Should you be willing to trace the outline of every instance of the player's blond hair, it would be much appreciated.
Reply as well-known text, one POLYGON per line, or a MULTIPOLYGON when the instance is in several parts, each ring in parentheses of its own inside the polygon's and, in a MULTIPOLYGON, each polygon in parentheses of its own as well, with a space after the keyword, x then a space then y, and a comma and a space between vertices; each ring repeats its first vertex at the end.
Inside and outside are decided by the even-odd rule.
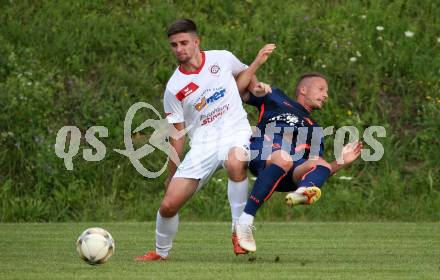
POLYGON ((309 78, 318 77, 323 79, 328 83, 327 77, 323 74, 318 72, 308 72, 306 73, 305 73, 298 78, 295 89, 295 93, 298 94, 299 92, 299 88, 302 82, 303 81, 309 78))

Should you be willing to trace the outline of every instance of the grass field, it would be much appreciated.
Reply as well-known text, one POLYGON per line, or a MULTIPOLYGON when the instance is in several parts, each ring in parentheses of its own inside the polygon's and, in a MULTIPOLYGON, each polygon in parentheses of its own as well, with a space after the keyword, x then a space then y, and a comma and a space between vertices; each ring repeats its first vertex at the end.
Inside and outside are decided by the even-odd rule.
POLYGON ((228 223, 182 223, 175 241, 170 261, 154 263, 135 263, 133 257, 152 247, 154 243, 154 223, 98 223, 0 224, 0 279, 176 279, 355 279, 440 279, 440 223, 269 223, 257 223, 258 227, 256 234, 258 252, 252 256, 233 256, 228 223), (99 266, 90 266, 84 263, 78 258, 75 248, 76 237, 86 228, 98 225, 104 227, 112 233, 116 243, 115 255, 106 264, 99 266))

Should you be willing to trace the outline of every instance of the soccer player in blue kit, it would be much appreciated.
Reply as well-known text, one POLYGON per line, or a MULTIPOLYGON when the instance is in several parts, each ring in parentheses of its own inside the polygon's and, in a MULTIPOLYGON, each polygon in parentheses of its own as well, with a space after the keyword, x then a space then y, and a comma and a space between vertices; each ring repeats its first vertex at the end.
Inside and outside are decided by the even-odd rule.
POLYGON ((249 169, 257 178, 244 210, 236 226, 236 231, 239 245, 248 252, 256 252, 256 245, 253 236, 253 221, 257 211, 264 202, 268 200, 274 191, 289 192, 286 197, 287 204, 291 206, 301 204, 312 204, 320 198, 322 186, 329 177, 342 168, 356 160, 361 153, 362 143, 358 141, 345 145, 342 150, 341 161, 326 162, 323 158, 324 147, 323 142, 324 135, 323 130, 311 117, 312 111, 321 109, 328 97, 328 86, 326 77, 318 72, 303 74, 298 80, 296 87, 296 102, 290 98, 279 89, 273 88, 270 92, 248 93, 242 97, 243 101, 259 108, 259 118, 257 126, 257 132, 252 135, 250 149, 253 154, 250 162, 249 169))

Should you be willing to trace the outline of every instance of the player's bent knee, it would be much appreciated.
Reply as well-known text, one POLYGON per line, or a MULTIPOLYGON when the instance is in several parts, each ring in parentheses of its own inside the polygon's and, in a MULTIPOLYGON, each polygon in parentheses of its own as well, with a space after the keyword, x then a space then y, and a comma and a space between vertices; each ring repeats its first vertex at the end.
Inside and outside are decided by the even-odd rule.
POLYGON ((228 161, 235 162, 247 163, 249 160, 249 152, 246 150, 242 148, 238 147, 234 147, 230 149, 228 153, 228 161))
POLYGON ((247 163, 248 162, 230 158, 225 164, 226 169, 228 176, 228 178, 236 182, 240 182, 246 179, 247 175, 247 163))
POLYGON ((245 180, 247 178, 246 173, 244 174, 232 174, 228 175, 228 178, 233 181, 236 182, 241 182, 245 180))
POLYGON ((228 159, 226 163, 225 164, 227 170, 236 170, 242 172, 246 172, 247 166, 247 161, 243 161, 235 159, 228 159))
POLYGON ((289 154, 281 150, 273 152, 269 161, 268 159, 267 165, 271 164, 275 164, 281 168, 286 172, 290 170, 293 166, 293 162, 289 154))
POLYGON ((169 218, 175 216, 177 213, 179 209, 174 205, 173 204, 166 201, 163 201, 161 204, 159 211, 160 215, 165 218, 169 218))
POLYGON ((281 168, 286 172, 288 172, 293 166, 293 162, 287 161, 277 161, 273 163, 275 164, 281 168))
POLYGON ((246 165, 236 165, 234 169, 234 165, 229 165, 227 169, 228 178, 233 181, 238 182, 240 182, 246 179, 247 175, 247 170, 246 165))

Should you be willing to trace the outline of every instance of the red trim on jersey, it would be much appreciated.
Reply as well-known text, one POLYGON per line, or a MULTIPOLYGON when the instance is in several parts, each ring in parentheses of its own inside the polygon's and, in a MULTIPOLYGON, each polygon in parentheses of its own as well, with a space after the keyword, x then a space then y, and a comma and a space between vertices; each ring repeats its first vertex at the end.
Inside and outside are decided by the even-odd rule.
POLYGON ((201 64, 196 70, 190 71, 185 70, 182 66, 183 65, 179 65, 179 68, 178 68, 181 73, 187 75, 195 74, 199 74, 203 67, 205 63, 205 54, 202 50, 201 52, 202 56, 202 62, 201 64))
POLYGON ((277 143, 273 143, 275 144, 272 144, 272 148, 277 149, 281 149, 281 145, 277 143))
POLYGON ((258 121, 259 124, 261 121, 265 110, 264 103, 263 103, 260 108, 260 113, 258 121))
POLYGON ((277 187, 280 182, 288 173, 287 172, 281 176, 275 183, 270 192, 266 197, 264 200, 264 202, 268 200, 277 187))
POLYGON ((188 96, 197 90, 199 87, 198 85, 192 82, 191 82, 183 88, 176 94, 176 98, 180 101, 181 101, 188 96))
POLYGON ((308 150, 310 149, 310 145, 308 144, 301 144, 295 147, 295 152, 297 152, 303 149, 307 149, 308 150))
POLYGON ((303 117, 303 119, 307 121, 309 124, 309 125, 313 125, 315 123, 307 117, 303 117))

